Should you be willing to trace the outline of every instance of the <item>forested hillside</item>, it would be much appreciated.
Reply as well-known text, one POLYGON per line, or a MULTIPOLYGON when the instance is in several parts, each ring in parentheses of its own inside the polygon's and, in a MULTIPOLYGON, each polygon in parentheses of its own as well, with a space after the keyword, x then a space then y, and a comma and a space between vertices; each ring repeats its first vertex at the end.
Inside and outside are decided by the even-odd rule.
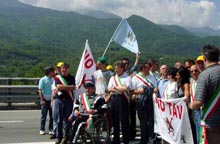
MULTIPOLYGON (((34 77, 43 76, 42 68, 48 65, 55 65, 57 61, 65 61, 71 64, 71 72, 75 73, 84 48, 85 40, 88 39, 92 51, 95 58, 102 55, 107 44, 115 30, 121 19, 117 18, 101 19, 83 15, 73 12, 64 12, 35 7, 23 4, 15 0, 0 0, 0 47, 1 51, 0 55, 1 59, 0 68, 0 77, 10 76, 17 77, 21 76, 34 77)), ((220 37, 209 37, 201 38, 190 33, 181 32, 176 29, 168 29, 155 24, 144 18, 135 15, 128 18, 129 23, 133 29, 136 35, 141 53, 142 53, 141 60, 142 61, 152 57, 161 58, 162 62, 167 62, 171 63, 178 59, 182 60, 187 57, 195 58, 198 55, 201 48, 204 44, 214 44, 218 46, 220 45, 220 37)), ((114 61, 123 57, 128 57, 134 59, 135 55, 113 43, 107 52, 106 56, 108 59, 109 63, 113 63, 114 61)))

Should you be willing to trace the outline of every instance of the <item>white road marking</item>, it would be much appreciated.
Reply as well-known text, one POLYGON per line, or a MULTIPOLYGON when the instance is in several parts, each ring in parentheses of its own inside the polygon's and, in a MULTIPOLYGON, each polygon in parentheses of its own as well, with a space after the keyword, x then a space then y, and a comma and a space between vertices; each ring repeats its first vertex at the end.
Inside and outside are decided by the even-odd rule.
POLYGON ((28 142, 26 143, 5 143, 8 144, 54 144, 54 142, 28 142))
POLYGON ((19 120, 15 121, 16 120, 12 121, 0 121, 0 123, 20 123, 25 122, 23 120, 19 120))
POLYGON ((29 112, 38 111, 42 111, 40 110, 11 110, 1 111, 0 109, 0 113, 12 113, 25 112, 29 112))

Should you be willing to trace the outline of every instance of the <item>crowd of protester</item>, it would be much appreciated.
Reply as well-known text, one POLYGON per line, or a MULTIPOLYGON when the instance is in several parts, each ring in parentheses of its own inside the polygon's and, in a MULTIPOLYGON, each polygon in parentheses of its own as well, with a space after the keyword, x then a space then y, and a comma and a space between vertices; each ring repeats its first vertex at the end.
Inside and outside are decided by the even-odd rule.
MULTIPOLYGON (((45 124, 48 110, 50 116, 49 127, 49 134, 51 134, 51 139, 57 139, 56 144, 71 142, 70 129, 71 124, 70 115, 79 121, 79 113, 86 113, 91 114, 100 113, 104 114, 108 126, 113 137, 112 144, 118 144, 122 143, 127 144, 136 137, 136 112, 140 122, 141 136, 140 144, 145 144, 149 142, 158 141, 157 136, 154 132, 154 120, 152 94, 154 94, 158 97, 164 99, 172 99, 184 97, 184 101, 187 103, 190 123, 195 144, 200 144, 200 121, 204 119, 207 129, 206 140, 211 144, 219 140, 220 128, 220 116, 219 95, 215 95, 217 102, 209 118, 202 119, 202 109, 208 105, 209 101, 212 97, 220 88, 220 68, 218 63, 219 59, 219 49, 212 45, 206 45, 202 48, 201 55, 195 59, 187 59, 183 62, 178 61, 174 64, 169 66, 166 64, 159 64, 156 59, 147 60, 143 63, 139 63, 140 54, 136 54, 136 59, 134 64, 131 68, 129 58, 123 58, 112 65, 108 65, 105 57, 98 57, 96 65, 96 69, 91 80, 87 80, 84 85, 85 91, 81 96, 74 96, 74 91, 76 88, 74 76, 69 74, 69 65, 63 62, 59 62, 56 66, 56 71, 51 67, 45 68, 45 76, 40 80, 39 87, 39 93, 42 107, 41 118, 40 134, 45 134, 45 124), (84 99, 92 99, 87 103, 83 103, 84 99), (120 129, 123 136, 120 140, 120 129), (88 108, 84 105, 90 105, 88 108), (91 110, 90 106, 94 108, 91 110)), ((75 129, 78 128, 76 124, 75 129)))

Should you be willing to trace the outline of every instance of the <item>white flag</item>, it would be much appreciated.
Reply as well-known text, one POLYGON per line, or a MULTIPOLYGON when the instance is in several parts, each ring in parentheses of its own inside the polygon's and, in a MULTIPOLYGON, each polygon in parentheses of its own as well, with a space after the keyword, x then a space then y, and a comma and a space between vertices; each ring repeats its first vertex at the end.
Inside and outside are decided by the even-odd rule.
POLYGON ((85 80, 92 79, 93 73, 95 72, 96 68, 94 59, 88 43, 88 40, 86 40, 85 47, 84 51, 81 58, 80 63, 78 67, 78 68, 75 79, 76 79, 76 86, 79 88, 75 90, 75 96, 81 95, 84 91, 84 89, 83 85, 85 81, 85 80))
POLYGON ((135 34, 134 33, 132 29, 128 23, 126 19, 123 19, 116 31, 114 35, 113 36, 112 40, 125 48, 131 51, 131 52, 138 53, 139 51, 138 45, 135 34))
POLYGON ((154 130, 155 132, 160 134, 163 139, 172 144, 193 144, 193 140, 191 128, 189 120, 189 118, 186 103, 184 102, 184 98, 171 99, 167 100, 166 100, 156 97, 155 94, 153 98, 154 102, 154 130))

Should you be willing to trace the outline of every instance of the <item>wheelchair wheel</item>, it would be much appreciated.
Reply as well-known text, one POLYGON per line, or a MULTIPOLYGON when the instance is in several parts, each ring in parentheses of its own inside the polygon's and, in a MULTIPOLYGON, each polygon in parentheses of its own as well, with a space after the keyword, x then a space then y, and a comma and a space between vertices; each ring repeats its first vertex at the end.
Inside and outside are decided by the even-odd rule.
POLYGON ((107 123, 105 119, 100 119, 94 122, 94 126, 93 133, 92 132, 93 140, 94 138, 96 144, 106 144, 110 143, 110 133, 107 123))
POLYGON ((85 130, 84 126, 80 126, 79 132, 76 134, 75 143, 76 144, 92 144, 93 143, 92 140, 91 135, 85 130))

